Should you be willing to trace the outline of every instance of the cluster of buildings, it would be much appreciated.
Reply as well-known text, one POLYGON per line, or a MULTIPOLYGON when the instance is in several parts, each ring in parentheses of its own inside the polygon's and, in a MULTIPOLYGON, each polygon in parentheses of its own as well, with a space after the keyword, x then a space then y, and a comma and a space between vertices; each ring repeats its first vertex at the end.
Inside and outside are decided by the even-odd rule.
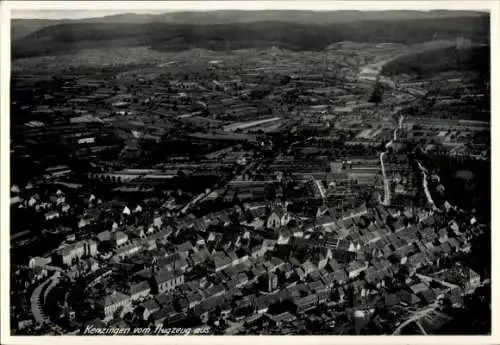
MULTIPOLYGON (((285 53, 274 48, 261 54, 235 51, 238 61, 196 53, 189 67, 175 61, 140 71, 97 75, 91 78, 68 74, 43 81, 52 85, 51 95, 34 86, 41 77, 24 75, 13 83, 13 109, 23 115, 13 119, 12 156, 21 174, 16 176, 11 189, 12 223, 12 246, 18 248, 14 282, 21 297, 29 296, 56 271, 63 277, 46 286, 60 285, 68 292, 48 299, 51 320, 78 330, 90 325, 128 328, 210 326, 214 333, 235 334, 305 332, 314 328, 332 334, 362 331, 351 323, 374 322, 382 328, 395 326, 388 319, 401 321, 422 308, 439 308, 444 299, 460 307, 463 296, 482 284, 480 276, 460 260, 472 251, 471 234, 479 225, 474 218, 445 214, 420 203, 422 178, 403 149, 409 145, 436 145, 486 158, 484 142, 470 140, 489 128, 487 123, 406 115, 396 141, 394 116, 429 93, 429 82, 410 80, 385 81, 392 92, 377 102, 371 98, 382 64, 405 48, 395 44, 367 45, 343 41, 328 48, 321 57, 307 52, 285 53), (79 286, 85 287, 78 303, 67 300, 79 286), (382 318, 380 304, 388 308, 392 318, 382 318), (392 194, 386 206, 380 204, 382 193, 392 194), (382 174, 381 153, 386 152, 382 174)), ((21 302, 16 321, 25 322, 29 304, 21 302)), ((435 96, 433 106, 450 105, 445 97, 435 96)))

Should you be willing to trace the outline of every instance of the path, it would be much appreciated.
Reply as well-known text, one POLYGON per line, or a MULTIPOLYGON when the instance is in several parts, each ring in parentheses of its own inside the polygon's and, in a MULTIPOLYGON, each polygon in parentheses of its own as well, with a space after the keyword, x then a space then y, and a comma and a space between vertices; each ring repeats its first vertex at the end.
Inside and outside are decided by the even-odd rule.
POLYGON ((60 275, 60 271, 55 271, 53 275, 44 282, 35 288, 30 299, 31 303, 31 310, 34 317, 37 323, 41 324, 48 323, 50 324, 50 320, 45 314, 43 310, 43 305, 46 298, 51 289, 57 284, 60 275), (41 295, 43 291, 43 297, 41 295))
POLYGON ((400 334, 403 329, 408 325, 413 322, 415 322, 429 313, 436 310, 438 308, 438 304, 436 303, 426 308, 419 311, 418 311, 408 319, 399 325, 393 333, 393 335, 397 335, 400 334))
POLYGON ((425 194, 428 202, 431 206, 433 211, 437 211, 439 210, 436 206, 433 199, 428 186, 427 169, 419 162, 417 161, 418 166, 421 171, 423 176, 423 180, 422 182, 425 194))
POLYGON ((400 116, 398 123, 398 125, 394 130, 393 135, 393 139, 388 142, 385 146, 387 150, 381 153, 380 156, 381 170, 382 170, 384 189, 384 198, 379 197, 379 202, 385 206, 390 205, 391 198, 390 185, 389 180, 387 177, 384 162, 384 155, 389 152, 387 151, 393 144, 397 140, 398 130, 399 132, 402 128, 403 121, 405 116, 400 116))

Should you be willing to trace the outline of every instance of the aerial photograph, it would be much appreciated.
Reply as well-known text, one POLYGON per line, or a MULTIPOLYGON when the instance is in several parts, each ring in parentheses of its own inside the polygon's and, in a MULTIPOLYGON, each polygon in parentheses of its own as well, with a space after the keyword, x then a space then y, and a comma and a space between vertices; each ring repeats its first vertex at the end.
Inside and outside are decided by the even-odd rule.
POLYGON ((491 335, 491 266, 490 13, 488 9, 381 10, 335 9, 334 1, 330 10, 201 8, 149 11, 49 10, 11 12, 10 135, 10 278, 10 335, 15 336, 68 335, 88 336, 245 335, 491 335))

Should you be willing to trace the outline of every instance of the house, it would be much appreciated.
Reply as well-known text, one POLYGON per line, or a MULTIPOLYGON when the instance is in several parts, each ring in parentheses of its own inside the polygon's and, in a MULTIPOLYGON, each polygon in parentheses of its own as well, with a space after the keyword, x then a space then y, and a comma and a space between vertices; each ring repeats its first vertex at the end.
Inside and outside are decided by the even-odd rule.
POLYGON ((341 284, 345 283, 349 278, 344 269, 333 273, 333 278, 336 283, 341 284))
POLYGON ((150 315, 149 320, 152 323, 156 326, 163 326, 166 320, 170 317, 176 314, 176 312, 173 306, 171 305, 170 305, 154 312, 150 315))
POLYGON ((466 290, 473 289, 479 286, 481 282, 481 278, 476 272, 469 268, 461 265, 456 265, 443 273, 443 279, 450 283, 458 285, 466 290))
POLYGON ((270 259, 267 266, 269 272, 274 272, 276 271, 285 265, 285 262, 279 258, 274 256, 270 258, 270 259))
POLYGON ((303 229, 296 227, 294 227, 290 230, 293 237, 303 238, 302 237, 304 236, 304 232, 303 229))
POLYGON ((288 311, 282 313, 274 315, 269 314, 265 314, 265 316, 269 318, 276 327, 280 327, 284 324, 291 322, 292 322, 298 318, 293 314, 288 311))
POLYGON ((83 240, 69 245, 64 245, 55 252, 53 261, 67 265, 71 265, 73 262, 73 260, 81 258, 84 256, 94 256, 97 252, 97 243, 91 240, 83 240))
POLYGON ((256 295, 251 295, 250 297, 251 303, 255 311, 255 313, 259 314, 263 314, 267 312, 270 303, 269 302, 269 295, 263 295, 259 297, 254 296, 256 295))
POLYGON ((321 280, 326 287, 330 288, 334 286, 335 285, 334 274, 332 273, 328 273, 328 274, 321 276, 321 280))
POLYGON ((46 268, 39 266, 37 266, 33 268, 32 272, 36 281, 40 280, 48 276, 48 272, 46 268))
MULTIPOLYGON (((25 200, 20 197, 21 196, 15 195, 17 196, 12 196, 10 200, 11 205, 15 205, 20 204, 25 200)), ((25 207, 22 205, 20 205, 20 207, 25 207)))
POLYGON ((111 244, 116 248, 121 246, 128 242, 128 236, 124 233, 120 231, 116 231, 118 232, 112 233, 111 240, 111 244))
POLYGON ((99 241, 99 243, 107 242, 111 240, 111 232, 109 231, 102 231, 104 232, 100 232, 97 236, 97 240, 99 241))
POLYGON ((437 298, 437 295, 435 291, 431 289, 429 289, 425 291, 422 291, 419 295, 425 302, 429 304, 434 302, 437 298))
POLYGON ((443 228, 438 231, 439 241, 439 242, 443 243, 447 241, 448 239, 448 233, 447 229, 443 228))
POLYGON ((28 262, 28 267, 33 269, 34 268, 38 266, 42 266, 41 267, 48 265, 52 262, 52 258, 50 256, 48 257, 40 257, 36 256, 38 257, 31 257, 28 262))
POLYGON ((453 252, 456 252, 460 250, 461 246, 459 242, 456 238, 450 238, 448 241, 448 242, 451 247, 453 252))
POLYGON ((240 248, 236 250, 237 259, 232 261, 233 266, 237 266, 246 262, 249 258, 248 251, 242 248, 240 248))
POLYGON ((287 229, 281 231, 278 238, 277 243, 278 244, 284 245, 289 243, 292 236, 292 232, 287 229))
POLYGON ((152 314, 156 312, 161 309, 161 307, 158 302, 153 299, 151 299, 142 303, 137 307, 135 311, 137 315, 138 315, 144 320, 148 320, 152 314))
POLYGON ((188 269, 189 265, 188 261, 186 259, 182 258, 175 260, 173 263, 174 266, 173 266, 176 270, 180 270, 182 272, 186 271, 188 269))
POLYGON ((462 292, 460 288, 452 288, 448 294, 447 295, 447 299, 448 297, 450 301, 452 305, 452 306, 457 307, 462 305, 463 303, 463 301, 462 292))
POLYGON ((206 261, 210 256, 210 254, 206 248, 203 248, 196 252, 191 254, 190 259, 191 264, 194 266, 198 265, 206 261))
POLYGON ((420 283, 414 284, 409 287, 410 291, 416 295, 424 291, 426 291, 429 289, 427 285, 425 283, 421 282, 420 283))
POLYGON ((287 225, 291 219, 290 215, 285 211, 279 207, 275 207, 271 212, 267 218, 266 223, 267 228, 270 229, 277 229, 281 227, 283 227, 287 225))
POLYGON ((132 242, 132 243, 128 245, 124 245, 114 251, 117 258, 122 259, 126 257, 131 256, 135 254, 140 251, 142 247, 141 243, 137 242, 132 242))
POLYGON ((294 273, 293 268, 290 263, 286 263, 278 269, 278 271, 285 279, 289 279, 293 274, 294 273))
POLYGON ((350 251, 346 250, 332 249, 332 255, 333 259, 334 259, 340 263, 348 263, 353 261, 356 257, 357 256, 355 252, 350 251))
POLYGON ((140 281, 142 282, 134 283, 130 283, 128 284, 126 289, 124 292, 128 294, 130 296, 131 300, 136 300, 143 299, 148 296, 149 296, 151 289, 149 283, 146 281, 140 281))
POLYGON ((325 268, 330 272, 332 272, 332 273, 340 270, 343 269, 343 265, 341 265, 338 261, 334 259, 330 259, 328 262, 328 263, 325 268))
POLYGON ((347 266, 345 270, 347 274, 350 279, 357 277, 360 273, 367 269, 368 265, 368 262, 354 261, 347 266))
POLYGON ((17 324, 18 331, 19 330, 23 330, 27 328, 32 326, 33 324, 33 319, 26 318, 22 318, 24 319, 19 320, 17 324))
POLYGON ((386 295, 384 300, 385 306, 389 307, 389 308, 399 304, 401 301, 401 299, 399 295, 395 293, 389 293, 391 294, 386 295))
POLYGON ((416 253, 408 258, 407 260, 407 264, 411 267, 416 269, 421 267, 426 261, 426 256, 424 253, 420 252, 421 253, 416 253))
POLYGON ((184 283, 184 274, 177 274, 171 271, 166 270, 162 269, 155 274, 153 278, 152 290, 158 293, 162 293, 173 290, 178 286, 184 283))
POLYGON ((68 213, 71 207, 71 206, 67 204, 63 204, 65 205, 62 205, 61 209, 63 213, 68 213))
POLYGON ((232 264, 232 260, 223 252, 217 252, 211 256, 208 260, 208 265, 209 269, 213 272, 218 272, 224 269, 232 264))
POLYGON ((190 305, 190 302, 185 298, 178 298, 174 300, 174 307, 176 307, 176 310, 183 312, 186 312, 190 305))
POLYGON ((238 264, 239 264, 239 258, 235 251, 229 251, 226 253, 228 258, 230 259, 232 267, 238 264))
POLYGON ((88 264, 87 265, 89 270, 93 272, 97 270, 99 267, 99 263, 93 258, 91 257, 84 261, 88 264))
POLYGON ((257 246, 253 246, 250 250, 250 256, 254 259, 264 256, 264 255, 267 251, 267 248, 262 246, 263 245, 255 245, 257 246))
POLYGON ((172 291, 169 291, 165 293, 160 293, 155 296, 155 299, 162 308, 164 308, 170 305, 172 305, 173 301, 173 294, 170 292, 172 291))
POLYGON ((153 222, 153 226, 157 228, 157 229, 161 229, 161 228, 163 224, 162 217, 157 215, 157 216, 154 217, 153 222))
POLYGON ((189 305, 188 306, 189 308, 193 308, 197 305, 200 304, 203 299, 203 297, 199 291, 195 291, 195 292, 187 294, 186 297, 189 305))
POLYGON ((397 292, 397 294, 402 304, 411 305, 413 305, 421 302, 421 299, 411 292, 406 290, 401 290, 397 292))
POLYGON ((304 312, 311 309, 315 307, 315 306, 318 302, 318 296, 315 294, 311 294, 306 296, 297 298, 293 301, 296 307, 296 311, 299 312, 304 312))
POLYGON ((146 234, 144 230, 144 226, 140 226, 138 227, 134 227, 130 228, 127 232, 134 237, 137 238, 143 239, 146 238, 146 234))
POLYGON ((190 253, 194 252, 194 248, 192 244, 189 242, 185 242, 177 246, 177 252, 182 258, 186 258, 188 257, 190 253))
POLYGON ((204 296, 205 294, 205 298, 213 298, 221 296, 225 293, 225 290, 223 285, 218 284, 211 287, 204 291, 203 292, 204 296))
POLYGON ((329 289, 320 281, 322 280, 317 280, 319 281, 315 281, 308 284, 310 291, 317 293, 319 293, 327 291, 329 289))
POLYGON ((266 250, 273 251, 275 247, 277 243, 278 242, 274 239, 265 238, 262 243, 262 247, 266 248, 266 250))
POLYGON ((60 216, 59 212, 55 211, 51 211, 45 214, 45 219, 48 220, 56 219, 60 217, 60 216))
POLYGON ((318 269, 316 265, 315 265, 310 261, 306 261, 305 263, 301 265, 302 270, 304 271, 305 275, 307 275, 314 271, 318 269))
POLYGON ((319 247, 314 253, 313 260, 313 262, 318 268, 320 270, 326 267, 328 263, 332 258, 333 257, 332 252, 330 248, 323 247, 319 247))
POLYGON ((126 330, 129 326, 122 318, 122 316, 119 316, 109 321, 107 326, 112 329, 122 330, 126 330))
POLYGON ((115 290, 113 292, 107 295, 103 298, 96 302, 96 307, 103 312, 105 322, 113 319, 115 314, 120 308, 121 312, 121 315, 131 310, 131 297, 115 290))

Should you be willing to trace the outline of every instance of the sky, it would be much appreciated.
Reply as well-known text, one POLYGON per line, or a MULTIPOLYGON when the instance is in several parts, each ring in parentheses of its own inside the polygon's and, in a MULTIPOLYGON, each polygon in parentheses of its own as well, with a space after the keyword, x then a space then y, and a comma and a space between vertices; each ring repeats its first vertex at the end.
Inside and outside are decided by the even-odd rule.
POLYGON ((164 12, 185 11, 233 10, 269 10, 273 9, 329 11, 340 10, 363 10, 367 11, 384 10, 434 10, 438 9, 445 10, 490 10, 495 0, 464 0, 442 1, 337 1, 257 1, 252 1, 141 1, 108 1, 104 2, 94 1, 7 1, 8 5, 11 9, 11 18, 20 18, 61 19, 73 19, 108 16, 123 13, 151 13, 156 14, 164 12))

